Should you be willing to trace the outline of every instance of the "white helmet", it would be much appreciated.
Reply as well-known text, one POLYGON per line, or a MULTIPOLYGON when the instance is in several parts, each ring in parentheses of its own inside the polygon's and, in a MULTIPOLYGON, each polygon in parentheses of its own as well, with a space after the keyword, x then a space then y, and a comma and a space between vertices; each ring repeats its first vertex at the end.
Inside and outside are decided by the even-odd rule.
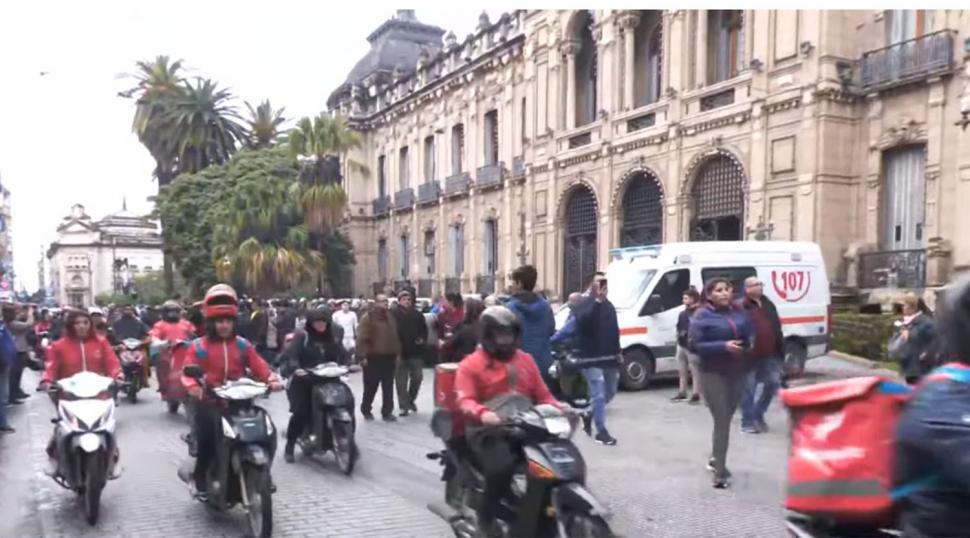
POLYGON ((88 312, 89 316, 99 315, 103 317, 105 315, 103 310, 99 307, 95 306, 92 306, 88 308, 88 312))

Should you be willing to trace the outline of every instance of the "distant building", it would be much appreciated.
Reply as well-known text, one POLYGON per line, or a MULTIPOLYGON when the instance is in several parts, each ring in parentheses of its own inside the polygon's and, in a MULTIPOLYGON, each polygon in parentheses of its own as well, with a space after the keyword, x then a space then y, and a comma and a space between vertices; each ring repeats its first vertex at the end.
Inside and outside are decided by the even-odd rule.
POLYGON ((57 229, 57 239, 51 245, 47 253, 50 267, 50 281, 55 303, 80 307, 91 305, 97 296, 106 293, 119 293, 131 291, 131 280, 134 276, 161 269, 163 264, 162 241, 157 223, 145 217, 129 212, 125 207, 119 212, 111 214, 98 221, 94 221, 86 213, 83 205, 75 204, 57 229))

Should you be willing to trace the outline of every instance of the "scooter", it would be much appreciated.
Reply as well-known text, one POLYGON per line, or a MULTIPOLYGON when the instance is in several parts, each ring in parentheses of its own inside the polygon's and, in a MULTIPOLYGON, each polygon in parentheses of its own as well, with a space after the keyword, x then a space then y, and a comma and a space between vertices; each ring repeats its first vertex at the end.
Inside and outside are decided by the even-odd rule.
POLYGON ((523 398, 524 403, 499 426, 485 427, 464 437, 446 439, 446 449, 428 455, 429 459, 438 460, 444 468, 442 478, 445 483, 445 507, 431 506, 431 510, 450 523, 457 538, 470 538, 484 535, 477 519, 477 511, 484 498, 485 476, 467 447, 477 442, 476 435, 499 433, 521 448, 520 460, 513 475, 510 493, 502 500, 493 532, 505 537, 612 537, 613 533, 606 520, 607 510, 585 487, 585 461, 570 439, 574 432, 573 423, 556 407, 545 404, 534 406, 523 398))
POLYGON ((308 371, 308 376, 312 376, 313 385, 311 404, 311 419, 309 429, 299 438, 298 443, 303 453, 309 455, 317 451, 333 450, 336 461, 342 472, 348 476, 352 473, 359 454, 355 441, 354 395, 347 381, 348 368, 331 362, 320 364, 308 371))
POLYGON ((582 359, 577 359, 571 350, 561 347, 552 349, 553 363, 548 370, 550 377, 558 381, 559 385, 555 394, 558 399, 565 402, 578 411, 583 423, 583 430, 589 437, 592 426, 591 402, 588 384, 582 374, 582 359))
POLYGON ((182 340, 172 342, 166 341, 155 341, 151 344, 150 349, 154 364, 160 394, 170 414, 176 414, 180 406, 184 403, 186 407, 186 414, 188 415, 188 404, 186 400, 187 395, 181 383, 182 367, 189 342, 182 340))
POLYGON ((179 470, 179 477, 189 485, 194 498, 216 511, 226 511, 239 503, 247 512, 247 521, 250 533, 255 537, 266 538, 271 536, 273 523, 272 494, 275 490, 270 471, 276 448, 276 428, 268 412, 254 404, 254 400, 268 393, 269 385, 247 378, 231 381, 220 387, 210 387, 205 385, 202 369, 197 364, 184 367, 185 374, 198 380, 207 392, 225 402, 226 406, 222 411, 215 446, 215 455, 208 469, 206 478, 207 490, 205 496, 195 492, 191 466, 183 465, 179 470))
POLYGON ((143 381, 145 373, 145 355, 143 342, 137 339, 131 338, 127 338, 116 348, 119 353, 119 357, 124 374, 126 383, 125 393, 127 401, 133 404, 137 402, 137 394, 143 386, 143 381))
POLYGON ((94 525, 98 519, 101 493, 116 462, 115 413, 115 396, 118 386, 111 378, 84 371, 56 383, 48 390, 56 402, 58 417, 51 420, 55 424, 54 445, 54 458, 58 464, 53 478, 55 482, 83 497, 84 513, 89 524, 94 525))
POLYGON ((900 532, 889 529, 876 529, 868 526, 864 527, 849 527, 837 525, 833 522, 794 511, 787 510, 785 516, 788 536, 792 538, 893 538, 901 536, 900 532))

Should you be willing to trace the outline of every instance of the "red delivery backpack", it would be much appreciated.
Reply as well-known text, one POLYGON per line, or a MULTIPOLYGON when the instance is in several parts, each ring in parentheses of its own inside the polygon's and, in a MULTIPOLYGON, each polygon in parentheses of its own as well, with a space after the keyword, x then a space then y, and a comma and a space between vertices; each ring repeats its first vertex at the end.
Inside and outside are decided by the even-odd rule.
POLYGON ((434 399, 435 407, 432 417, 431 427, 434 434, 445 441, 456 436, 460 436, 463 432, 463 425, 457 403, 457 395, 455 387, 458 367, 458 363, 442 363, 435 366, 434 385, 434 399))
POLYGON ((788 478, 786 508, 808 515, 827 518, 839 523, 877 526, 890 526, 893 521, 893 468, 895 453, 895 432, 897 423, 912 392, 908 386, 883 377, 861 377, 784 390, 780 398, 789 409, 792 419, 791 446, 788 463, 788 478))

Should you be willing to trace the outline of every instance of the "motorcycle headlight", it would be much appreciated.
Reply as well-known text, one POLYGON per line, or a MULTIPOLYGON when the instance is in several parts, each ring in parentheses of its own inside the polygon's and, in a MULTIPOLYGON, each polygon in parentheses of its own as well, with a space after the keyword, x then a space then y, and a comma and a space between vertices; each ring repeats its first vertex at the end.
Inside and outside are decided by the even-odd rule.
POLYGON ((229 439, 236 439, 237 435, 232 425, 224 418, 222 418, 221 421, 223 433, 223 436, 229 439))
POLYGON ((571 423, 567 417, 563 416, 557 416, 544 418, 544 424, 548 432, 551 434, 564 439, 567 439, 571 437, 573 433, 573 428, 571 423))

